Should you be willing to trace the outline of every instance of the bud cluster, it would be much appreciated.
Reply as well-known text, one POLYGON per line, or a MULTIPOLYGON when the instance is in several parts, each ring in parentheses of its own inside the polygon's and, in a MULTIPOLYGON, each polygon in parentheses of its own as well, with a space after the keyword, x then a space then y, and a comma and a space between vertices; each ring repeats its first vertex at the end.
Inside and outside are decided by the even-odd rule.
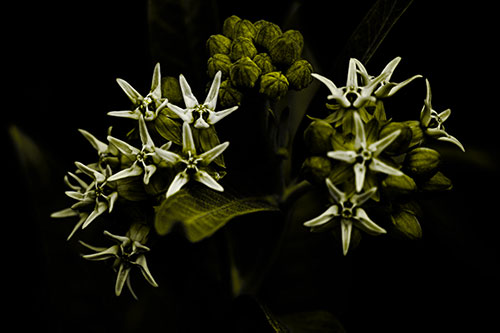
POLYGON ((211 35, 208 39, 206 44, 209 56, 207 72, 210 77, 214 77, 217 72, 221 70, 223 79, 220 92, 220 102, 222 106, 232 106, 240 103, 244 92, 249 89, 255 89, 269 99, 276 100, 284 96, 289 89, 300 90, 308 86, 312 80, 312 65, 306 60, 301 58, 304 45, 303 35, 298 30, 290 30, 283 32, 279 26, 266 20, 261 20, 254 22, 232 15, 225 20, 221 34, 211 35))

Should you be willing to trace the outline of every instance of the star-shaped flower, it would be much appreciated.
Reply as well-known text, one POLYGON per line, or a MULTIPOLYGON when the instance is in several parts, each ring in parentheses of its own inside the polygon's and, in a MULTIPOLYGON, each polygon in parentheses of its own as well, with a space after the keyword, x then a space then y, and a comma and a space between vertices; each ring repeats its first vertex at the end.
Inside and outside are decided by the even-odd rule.
POLYGON ((436 138, 437 140, 450 142, 458 146, 461 150, 465 152, 464 146, 460 143, 458 139, 448 134, 445 130, 443 123, 448 119, 451 114, 450 108, 440 113, 438 113, 432 109, 431 101, 432 97, 430 85, 429 81, 426 78, 426 82, 427 92, 426 97, 423 108, 420 115, 420 121, 425 133, 431 137, 436 138))
POLYGON ((134 110, 118 111, 114 111, 108 112, 108 115, 119 117, 129 118, 138 120, 142 115, 146 121, 151 121, 155 119, 160 111, 167 106, 168 99, 162 97, 160 64, 157 63, 154 70, 150 92, 144 97, 132 87, 129 83, 122 79, 118 78, 117 82, 122 89, 126 94, 133 104, 134 110))
POLYGON ((385 148, 391 144, 397 137, 400 134, 401 130, 397 130, 373 143, 368 143, 364 128, 363 122, 357 112, 354 112, 353 117, 354 117, 355 133, 354 150, 337 150, 326 153, 328 157, 348 163, 353 165, 355 177, 355 183, 356 191, 359 192, 362 190, 367 170, 367 168, 375 172, 379 172, 391 175, 400 176, 404 174, 401 171, 387 164, 378 158, 379 156, 385 148))
POLYGON ((159 287, 149 270, 144 253, 151 251, 148 247, 144 245, 149 229, 147 226, 140 224, 134 224, 127 233, 125 237, 112 234, 104 230, 104 234, 111 239, 118 243, 108 248, 101 248, 92 246, 80 241, 81 244, 96 252, 96 253, 81 256, 86 260, 98 261, 110 259, 115 259, 113 267, 117 272, 117 276, 115 286, 115 292, 116 296, 120 295, 124 285, 126 284, 134 298, 138 299, 132 288, 130 280, 130 270, 134 267, 138 267, 148 283, 154 287, 159 287))
POLYGON ((184 164, 185 168, 176 175, 168 189, 166 195, 167 199, 169 197, 181 189, 188 181, 192 179, 199 182, 216 191, 223 191, 224 189, 208 171, 208 165, 228 147, 229 142, 222 143, 199 155, 197 154, 190 126, 187 122, 183 122, 183 128, 182 139, 183 143, 182 152, 182 156, 173 152, 163 150, 158 152, 160 156, 169 162, 176 164, 184 164))
MULTIPOLYGON (((373 93, 376 98, 382 98, 389 97, 393 95, 399 90, 414 80, 423 76, 421 75, 416 75, 400 83, 389 82, 395 69, 401 60, 401 57, 396 57, 390 62, 389 62, 378 77, 384 76, 384 78, 382 81, 378 82, 379 86, 373 93)), ((363 79, 365 85, 369 85, 373 80, 377 80, 377 78, 369 75, 366 69, 363 64, 359 60, 355 60, 357 68, 363 79)))
POLYGON ((65 192, 67 196, 78 201, 69 208, 56 212, 52 213, 50 217, 57 218, 61 218, 74 216, 78 216, 81 218, 68 237, 68 241, 72 236, 80 227, 85 228, 100 215, 107 211, 111 212, 118 197, 118 193, 113 188, 109 186, 108 182, 111 174, 111 170, 109 166, 102 172, 96 170, 79 162, 75 162, 76 167, 85 174, 94 179, 89 185, 73 173, 67 174, 76 181, 77 185, 72 184, 66 175, 65 181, 72 190, 65 192))
MULTIPOLYGON (((98 152, 99 160, 97 163, 91 164, 88 166, 95 169, 101 168, 106 169, 106 164, 110 164, 113 166, 119 163, 118 158, 118 151, 116 147, 112 144, 107 144, 103 142, 98 139, 93 135, 87 131, 79 128, 79 131, 90 143, 98 152)), ((111 126, 108 131, 108 136, 111 131, 111 126)))
POLYGON ((186 108, 184 109, 170 103, 167 104, 172 111, 185 122, 189 124, 194 123, 194 127, 199 129, 208 128, 236 110, 239 106, 236 106, 216 112, 215 110, 219 89, 221 82, 221 71, 218 71, 215 76, 207 96, 204 103, 200 104, 192 92, 190 87, 182 73, 179 78, 179 81, 186 108))
POLYGON ((382 74, 375 78, 370 80, 365 80, 364 85, 359 85, 358 80, 358 75, 357 64, 361 63, 357 60, 351 57, 349 64, 347 79, 345 87, 339 88, 329 79, 317 73, 310 74, 327 86, 331 93, 332 94, 326 97, 330 100, 335 100, 340 106, 340 107, 345 109, 352 108, 359 108, 369 101, 376 102, 376 97, 372 95, 374 91, 380 83, 387 79, 387 77, 392 73, 386 72, 382 72, 382 74))
POLYGON ((329 193, 334 202, 326 211, 317 217, 305 222, 304 226, 315 228, 333 222, 340 221, 342 241, 343 250, 343 254, 346 255, 348 251, 351 237, 351 232, 353 226, 372 235, 376 235, 386 233, 386 230, 374 223, 368 216, 364 209, 360 207, 362 205, 373 196, 378 188, 374 187, 363 193, 352 193, 349 195, 341 191, 327 178, 326 183, 329 193))
POLYGON ((160 147, 156 147, 148 132, 144 117, 139 116, 139 131, 142 144, 142 148, 139 149, 131 145, 126 142, 108 135, 108 141, 112 144, 133 163, 129 167, 118 172, 111 176, 108 180, 113 181, 129 177, 138 176, 144 174, 143 180, 144 184, 148 184, 151 177, 155 172, 162 159, 158 152, 163 150, 169 149, 171 142, 168 143, 160 147))

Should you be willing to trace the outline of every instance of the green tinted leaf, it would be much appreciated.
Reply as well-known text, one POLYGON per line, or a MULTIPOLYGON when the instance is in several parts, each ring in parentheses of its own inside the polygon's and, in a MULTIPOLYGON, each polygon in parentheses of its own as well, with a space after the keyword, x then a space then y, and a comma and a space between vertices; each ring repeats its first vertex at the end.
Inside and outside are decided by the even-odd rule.
POLYGON ((166 115, 166 111, 161 111, 155 120, 155 127, 158 132, 163 138, 176 144, 182 146, 182 141, 181 137, 182 131, 182 124, 179 122, 171 118, 166 115))
POLYGON ((165 235, 171 231, 174 226, 178 223, 182 225, 187 239, 192 242, 197 242, 205 238, 210 236, 232 219, 238 216, 257 212, 268 211, 277 211, 278 207, 262 197, 243 197, 235 192, 227 189, 223 192, 217 192, 198 184, 194 183, 187 186, 174 195, 163 202, 156 211, 155 224, 156 231, 161 235, 165 235))

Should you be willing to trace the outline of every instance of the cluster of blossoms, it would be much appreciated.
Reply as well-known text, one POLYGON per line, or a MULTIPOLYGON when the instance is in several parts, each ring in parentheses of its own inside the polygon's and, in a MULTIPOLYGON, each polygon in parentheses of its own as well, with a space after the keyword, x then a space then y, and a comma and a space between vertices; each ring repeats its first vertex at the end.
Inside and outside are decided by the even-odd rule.
POLYGON ((379 224, 387 224, 411 238, 421 237, 421 228, 417 218, 421 213, 414 198, 416 194, 428 191, 446 190, 451 188, 451 181, 439 171, 440 153, 424 145, 435 140, 450 142, 465 150, 457 139, 446 132, 442 124, 450 115, 451 111, 447 110, 439 113, 432 109, 430 84, 426 79, 427 93, 419 120, 397 122, 387 119, 383 101, 420 76, 416 75, 400 83, 390 82, 393 72, 400 60, 399 56, 388 64, 379 76, 371 76, 361 62, 350 58, 346 86, 339 88, 329 79, 316 73, 311 74, 329 89, 327 108, 332 112, 324 119, 313 119, 304 134, 310 156, 304 161, 302 169, 305 178, 320 186, 326 185, 331 203, 324 213, 304 223, 314 231, 332 230, 336 236, 340 235, 344 255, 347 253, 353 237, 358 243, 360 235, 357 229, 373 235, 387 233, 379 224), (368 216, 367 211, 380 218, 380 223, 376 223, 368 216))
MULTIPOLYGON (((198 182, 215 191, 224 191, 219 181, 225 174, 225 166, 222 154, 230 142, 220 143, 213 125, 236 110, 238 106, 220 111, 215 111, 221 79, 221 72, 216 73, 206 99, 202 104, 198 102, 184 76, 180 75, 179 83, 184 103, 182 107, 169 102, 164 92, 170 93, 161 78, 160 65, 155 66, 150 92, 144 97, 123 79, 117 79, 118 83, 133 104, 130 110, 108 112, 110 116, 132 119, 132 129, 125 140, 112 136, 110 130, 105 143, 85 130, 79 130, 97 151, 97 162, 86 164, 76 161, 77 170, 65 176, 65 181, 71 190, 66 192, 67 196, 77 201, 72 206, 52 214, 53 218, 62 218, 78 216, 79 220, 70 234, 68 240, 80 229, 85 229, 100 216, 106 213, 111 213, 116 205, 123 204, 128 205, 149 200, 154 204, 172 196, 190 181, 198 182)), ((153 286, 157 286, 147 266, 144 253, 150 250, 146 245, 150 228, 146 212, 142 221, 132 221, 125 236, 115 235, 105 230, 104 234, 120 244, 107 248, 97 248, 82 242, 81 243, 97 253, 82 256, 90 260, 102 260, 114 258, 117 275, 115 293, 119 295, 125 282, 134 296, 130 283, 129 274, 130 269, 135 266, 139 267, 147 281, 153 286)))
POLYGON ((223 81, 221 85, 221 104, 225 106, 237 105, 241 103, 242 96, 248 89, 257 88, 259 92, 270 99, 275 100, 284 96, 289 89, 300 90, 306 87, 312 80, 311 74, 313 70, 312 65, 306 60, 301 58, 304 42, 302 34, 296 30, 288 30, 284 32, 277 24, 264 20, 260 20, 253 23, 248 20, 232 15, 224 21, 222 34, 212 35, 207 41, 207 47, 210 57, 208 61, 208 76, 213 77, 218 71, 222 72, 223 81))

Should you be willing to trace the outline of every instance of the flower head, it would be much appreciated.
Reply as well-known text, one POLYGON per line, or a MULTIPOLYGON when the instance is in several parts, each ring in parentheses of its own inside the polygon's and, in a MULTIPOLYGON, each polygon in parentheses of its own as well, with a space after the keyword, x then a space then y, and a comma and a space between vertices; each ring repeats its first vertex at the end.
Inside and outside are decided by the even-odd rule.
POLYGON ((427 93, 423 108, 420 115, 420 121, 425 133, 429 136, 437 139, 437 140, 450 142, 454 144, 459 147, 463 151, 465 151, 463 145, 454 137, 448 134, 445 130, 443 123, 448 119, 451 114, 450 108, 440 113, 438 113, 432 109, 431 99, 432 99, 430 84, 428 80, 426 80, 427 93))
POLYGON ((178 164, 182 164, 186 167, 176 175, 168 189, 166 195, 168 197, 180 190, 188 181, 192 179, 199 182, 216 191, 224 191, 223 187, 215 180, 219 177, 215 174, 215 179, 210 173, 207 167, 215 159, 228 147, 229 142, 222 143, 199 155, 197 154, 190 126, 186 121, 183 125, 183 131, 182 135, 183 139, 183 146, 181 155, 165 150, 159 152, 160 156, 171 163, 178 164))
POLYGON ((142 115, 146 121, 151 121, 155 119, 160 111, 167 106, 168 99, 162 97, 160 63, 157 63, 154 69, 153 77, 150 92, 144 97, 138 92, 125 80, 118 78, 117 82, 122 89, 126 94, 133 104, 134 109, 125 111, 114 111, 108 112, 108 115, 119 117, 129 118, 138 120, 142 115))
POLYGON ((144 184, 148 184, 151 177, 155 172, 162 159, 158 152, 169 148, 171 144, 170 142, 160 147, 156 147, 148 132, 144 117, 139 116, 139 131, 142 144, 142 148, 139 149, 131 145, 126 142, 108 135, 108 141, 118 148, 118 150, 133 162, 129 167, 118 172, 110 177, 108 181, 114 181, 129 177, 138 176, 144 174, 143 180, 144 184))
POLYGON ((113 267, 117 272, 117 276, 115 286, 115 292, 116 296, 120 295, 125 282, 134 298, 138 298, 132 289, 130 279, 130 270, 134 267, 138 267, 148 283, 154 287, 159 287, 149 270, 144 253, 151 250, 145 245, 149 228, 145 225, 137 223, 133 224, 125 236, 120 236, 112 234, 108 231, 104 231, 105 235, 117 243, 109 248, 100 248, 92 246, 80 241, 81 244, 90 249, 95 251, 96 253, 81 256, 86 260, 98 261, 110 259, 114 259, 113 267))
POLYGON ((378 188, 374 187, 363 193, 352 193, 348 195, 340 190, 327 178, 326 183, 329 193, 334 202, 327 210, 320 215, 304 223, 304 226, 315 228, 333 222, 340 221, 343 251, 345 256, 348 252, 351 236, 352 227, 355 227, 370 234, 375 235, 386 233, 385 229, 381 228, 370 219, 364 209, 360 207, 362 205, 373 196, 378 188))
POLYGON ((218 71, 215 76, 207 96, 203 104, 200 104, 192 92, 190 87, 185 78, 181 73, 179 80, 182 93, 186 108, 184 109, 170 103, 167 103, 168 107, 179 117, 185 122, 189 124, 194 123, 194 127, 201 129, 210 127, 237 109, 238 105, 221 111, 215 112, 216 105, 219 89, 221 82, 221 77, 222 73, 218 71))
POLYGON ((75 174, 69 172, 68 175, 77 183, 76 185, 71 183, 68 176, 65 177, 65 181, 72 191, 66 191, 66 195, 73 199, 79 201, 69 208, 50 214, 54 218, 61 218, 74 216, 78 216, 81 218, 68 237, 68 241, 72 236, 80 227, 85 228, 100 215, 107 211, 111 212, 118 197, 118 193, 108 184, 111 174, 111 170, 109 166, 102 172, 89 167, 79 162, 74 163, 80 171, 94 179, 89 185, 75 174))

